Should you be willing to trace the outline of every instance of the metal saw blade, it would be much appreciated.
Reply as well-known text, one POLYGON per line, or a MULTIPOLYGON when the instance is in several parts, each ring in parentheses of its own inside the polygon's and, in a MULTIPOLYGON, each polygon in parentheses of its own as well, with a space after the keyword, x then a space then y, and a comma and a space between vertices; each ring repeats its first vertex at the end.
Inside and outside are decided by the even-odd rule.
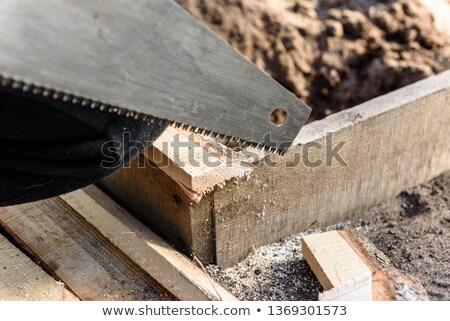
POLYGON ((1 0, 0 5, 0 63, 1 83, 14 89, 21 90, 32 88, 39 95, 48 95, 50 99, 69 99, 92 108, 99 108, 128 115, 145 115, 158 119, 166 119, 195 131, 207 134, 218 134, 223 138, 281 152, 291 145, 310 113, 310 108, 237 52, 172 0, 136 0, 132 1, 116 0, 1 0))

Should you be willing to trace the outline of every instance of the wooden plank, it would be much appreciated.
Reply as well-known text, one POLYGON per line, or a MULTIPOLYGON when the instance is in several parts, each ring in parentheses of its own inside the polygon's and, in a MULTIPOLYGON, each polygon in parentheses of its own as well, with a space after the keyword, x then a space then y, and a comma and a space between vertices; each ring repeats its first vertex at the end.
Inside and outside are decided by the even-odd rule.
POLYGON ((101 183, 102 187, 108 190, 109 194, 128 210, 138 217, 156 233, 170 241, 179 250, 189 255, 193 254, 204 263, 214 262, 215 258, 214 247, 213 218, 211 209, 212 201, 209 194, 203 196, 200 202, 195 202, 183 187, 161 170, 153 167, 140 168, 139 163, 144 164, 147 160, 143 153, 137 158, 131 162, 130 167, 124 168, 109 177, 101 183))
MULTIPOLYGON (((414 301, 419 300, 429 300, 427 291, 417 279, 395 268, 387 257, 372 244, 369 240, 358 235, 352 231, 338 231, 339 234, 360 258, 370 269, 372 273, 372 300, 377 301, 395 300, 398 301, 410 300, 414 301)), ((323 296, 324 301, 328 295, 323 296)))
POLYGON ((212 140, 193 133, 182 132, 169 126, 154 143, 154 144, 147 149, 145 155, 150 161, 163 171, 173 180, 180 184, 191 198, 196 201, 200 201, 204 194, 214 189, 215 186, 231 178, 243 176, 247 172, 251 171, 251 167, 243 167, 226 156, 226 151, 221 150, 211 143, 212 140), (225 159, 230 160, 230 162, 223 161, 225 159))
POLYGON ((74 210, 58 198, 33 203, 10 207, 0 208, 0 224, 30 255, 35 257, 45 266, 47 270, 52 272, 61 280, 82 300, 150 300, 171 299, 168 295, 157 287, 155 282, 131 262, 125 258, 103 237, 82 219, 78 215, 74 210))
POLYGON ((46 273, 35 263, 17 248, 7 240, 4 236, 0 234, 0 301, 4 300, 9 301, 35 301, 39 300, 52 301, 76 301, 79 299, 65 288, 63 284, 60 284, 53 278, 46 273))
POLYGON ((413 300, 428 300, 427 290, 414 278, 392 267, 390 261, 369 241, 360 237, 352 231, 330 231, 328 232, 309 235, 302 238, 302 255, 308 263, 325 290, 319 296, 319 300, 327 301, 332 300, 413 300))
POLYGON ((90 224, 105 237, 126 256, 145 271, 180 300, 235 300, 237 299, 197 266, 171 247, 123 209, 114 202, 96 187, 89 187, 60 197, 75 210, 90 224))
POLYGON ((229 266, 241 260, 250 252, 252 245, 257 246, 269 244, 289 235, 315 227, 325 226, 346 220, 408 188, 427 181, 450 168, 450 114, 448 110, 450 95, 450 72, 446 72, 344 111, 306 126, 297 139, 298 146, 283 157, 278 158, 276 167, 260 166, 252 172, 250 180, 239 180, 238 184, 230 184, 214 193, 217 263, 222 266, 229 266), (347 166, 342 166, 335 160, 327 164, 327 144, 333 148, 342 142, 346 142, 339 153, 347 166), (289 167, 295 160, 296 155, 301 159, 308 154, 310 161, 323 160, 317 168, 301 162, 297 166, 289 167), (320 146, 320 148, 307 149, 311 146, 320 146))
MULTIPOLYGON (((305 126, 295 141, 295 146, 285 156, 273 158, 276 164, 261 163, 241 177, 228 178, 204 195, 197 201, 193 201, 178 183, 166 174, 162 180, 158 169, 125 169, 104 182, 103 186, 125 206, 155 229, 163 226, 161 234, 175 244, 184 242, 183 251, 190 255, 198 255, 205 262, 213 260, 222 267, 232 266, 250 253, 252 247, 264 245, 309 228, 324 226, 348 219, 368 208, 396 195, 405 189, 420 184, 450 169, 450 115, 448 108, 450 97, 450 70, 305 126), (333 148, 343 145, 339 152, 341 163, 331 158, 333 148), (180 201, 174 214, 173 198, 175 194, 180 201)), ((244 159, 241 166, 249 166, 244 159)))
POLYGON ((329 232, 309 235, 302 238, 302 254, 326 291, 339 288, 348 284, 352 284, 351 299, 356 300, 371 300, 372 291, 371 282, 371 270, 353 249, 339 233, 334 230, 329 232))

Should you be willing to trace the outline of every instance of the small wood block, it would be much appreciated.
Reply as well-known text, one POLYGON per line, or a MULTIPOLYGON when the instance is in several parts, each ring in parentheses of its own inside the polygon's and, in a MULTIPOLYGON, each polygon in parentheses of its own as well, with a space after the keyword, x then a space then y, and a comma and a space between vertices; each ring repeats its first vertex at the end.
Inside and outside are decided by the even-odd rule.
POLYGON ((172 179, 181 185, 190 197, 198 203, 204 194, 212 190, 216 186, 231 178, 241 176, 250 171, 251 167, 242 167, 235 163, 224 155, 225 152, 213 146, 214 141, 208 142, 206 137, 168 127, 158 138, 145 152, 146 158, 153 164, 164 172, 172 179))
POLYGON ((305 236, 302 240, 302 254, 326 291, 318 296, 320 300, 421 300, 428 300, 427 292, 419 282, 412 277, 392 267, 389 259, 370 242, 357 236, 353 231, 331 231, 305 236))
POLYGON ((5 238, 0 233, 0 301, 6 300, 9 301, 34 301, 38 300, 53 301, 78 301, 78 298, 45 272, 35 263, 5 238))

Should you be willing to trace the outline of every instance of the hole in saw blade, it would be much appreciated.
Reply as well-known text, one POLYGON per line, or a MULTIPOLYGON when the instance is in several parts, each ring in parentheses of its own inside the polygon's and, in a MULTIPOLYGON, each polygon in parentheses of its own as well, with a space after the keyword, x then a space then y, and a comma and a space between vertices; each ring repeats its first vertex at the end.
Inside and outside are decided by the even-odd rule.
POLYGON ((272 112, 269 118, 271 123, 277 126, 280 126, 286 122, 287 118, 287 111, 282 108, 278 107, 272 112))

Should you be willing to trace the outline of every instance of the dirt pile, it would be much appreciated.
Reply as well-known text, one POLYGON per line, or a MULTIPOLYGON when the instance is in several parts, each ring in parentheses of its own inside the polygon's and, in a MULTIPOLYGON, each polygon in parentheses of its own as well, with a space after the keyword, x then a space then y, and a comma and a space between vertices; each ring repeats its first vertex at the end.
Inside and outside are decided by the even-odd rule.
POLYGON ((450 68, 450 35, 437 29, 433 14, 417 0, 329 0, 323 1, 297 0, 178 0, 186 9, 205 23, 220 36, 288 89, 313 107, 312 120, 322 118, 336 111, 347 108, 434 74, 450 68))

